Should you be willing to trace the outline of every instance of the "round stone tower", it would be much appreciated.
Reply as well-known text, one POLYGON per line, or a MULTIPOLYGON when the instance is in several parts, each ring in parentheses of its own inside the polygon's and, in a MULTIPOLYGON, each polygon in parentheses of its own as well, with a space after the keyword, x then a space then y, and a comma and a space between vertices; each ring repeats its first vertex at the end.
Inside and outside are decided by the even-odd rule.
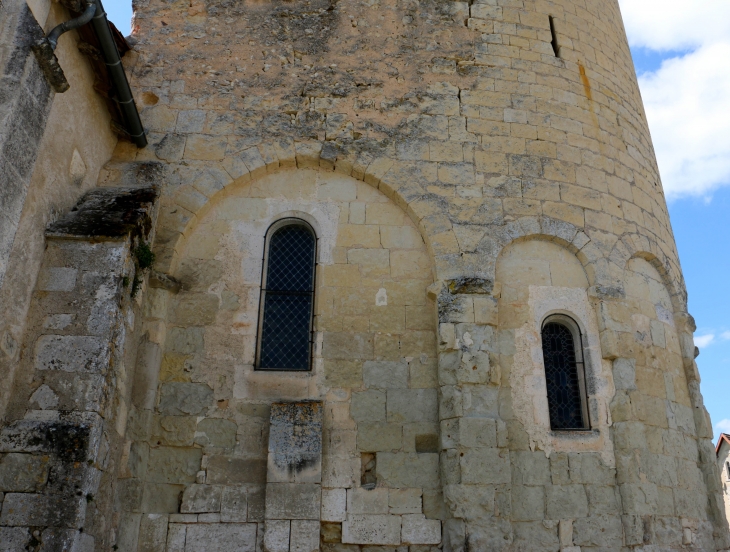
MULTIPOLYGON (((685 287, 645 115, 617 0, 474 0, 136 0, 133 50, 125 59, 151 145, 142 151, 121 144, 101 177, 104 186, 156 181, 163 185, 154 248, 159 275, 146 296, 145 341, 128 410, 128 465, 119 477, 123 512, 117 542, 122 550, 211 550, 323 551, 388 550, 433 551, 724 550, 730 546, 714 456, 711 424, 702 402, 685 287), (274 235, 292 221, 316 237, 310 360, 302 370, 272 369, 262 361, 274 235)), ((305 323, 284 315, 280 331, 305 323)))

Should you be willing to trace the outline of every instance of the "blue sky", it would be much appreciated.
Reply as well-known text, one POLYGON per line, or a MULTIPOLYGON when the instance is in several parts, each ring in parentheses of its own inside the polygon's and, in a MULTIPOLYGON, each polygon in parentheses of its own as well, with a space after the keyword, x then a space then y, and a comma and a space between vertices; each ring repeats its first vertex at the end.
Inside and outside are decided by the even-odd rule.
MULTIPOLYGON (((689 311, 696 319, 698 328, 695 338, 702 351, 698 361, 702 378, 702 391, 717 434, 720 430, 730 433, 730 401, 726 398, 730 387, 730 284, 730 180, 730 124, 730 2, 723 0, 693 0, 691 10, 687 10, 685 0, 619 0, 624 17, 669 204, 672 223, 689 292, 689 311)), ((105 7, 110 18, 125 35, 130 31, 131 3, 124 0, 107 0, 105 7)))

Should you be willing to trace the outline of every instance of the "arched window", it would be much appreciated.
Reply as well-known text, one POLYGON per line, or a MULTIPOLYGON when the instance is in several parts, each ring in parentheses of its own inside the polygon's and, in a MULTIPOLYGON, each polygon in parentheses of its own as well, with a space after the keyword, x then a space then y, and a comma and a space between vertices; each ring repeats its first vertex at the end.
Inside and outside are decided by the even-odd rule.
POLYGON ((586 399, 582 339, 579 327, 572 318, 562 315, 555 315, 546 319, 542 328, 542 342, 551 430, 585 430, 590 428, 586 399))
POLYGON ((316 246, 316 236, 310 225, 300 219, 284 219, 274 224, 268 231, 265 250, 259 320, 258 343, 256 368, 263 370, 309 370, 311 366, 312 346, 312 328, 314 297, 316 246))
POLYGON ((726 464, 728 480, 730 480, 730 462, 726 462, 726 464))

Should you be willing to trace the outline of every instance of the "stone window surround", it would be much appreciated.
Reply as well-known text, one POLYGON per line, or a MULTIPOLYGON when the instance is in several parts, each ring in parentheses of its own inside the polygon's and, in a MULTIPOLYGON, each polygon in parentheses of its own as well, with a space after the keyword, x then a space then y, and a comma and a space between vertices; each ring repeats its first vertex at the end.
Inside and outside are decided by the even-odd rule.
MULTIPOLYGON (((264 254, 268 230, 281 220, 294 218, 302 220, 311 226, 317 238, 316 266, 332 264, 332 252, 335 246, 339 213, 337 208, 334 213, 317 208, 317 203, 287 200, 280 202, 284 205, 282 210, 272 215, 263 225, 266 229, 262 236, 260 254, 259 259, 264 259, 264 254)), ((296 380, 303 382, 317 380, 321 373, 321 361, 322 333, 315 330, 313 340, 313 356, 311 369, 307 371, 288 371, 258 370, 252 365, 236 367, 241 376, 236 379, 276 378, 289 381, 296 380)), ((234 391, 234 396, 241 398, 242 390, 234 391)), ((298 394, 289 398, 302 399, 298 394)))
POLYGON ((320 251, 319 243, 320 239, 316 226, 316 218, 306 213, 293 211, 276 215, 273 222, 269 225, 265 233, 264 253, 262 263, 261 288, 262 292, 259 298, 259 304, 256 343, 256 360, 254 366, 255 371, 272 372, 282 372, 311 373, 314 368, 315 350, 317 343, 314 327, 315 306, 317 286, 317 267, 320 263, 319 255, 320 251), (310 317, 310 364, 308 370, 264 369, 259 368, 263 329, 265 294, 264 289, 268 271, 270 242, 276 231, 287 226, 297 224, 307 226, 312 232, 315 238, 313 291, 312 311, 310 317))
MULTIPOLYGON (((574 335, 574 340, 581 343, 575 347, 583 347, 581 352, 583 365, 581 377, 581 390, 584 402, 583 406, 588 422, 588 429, 550 430, 551 436, 556 440, 591 438, 593 433, 600 434, 600 430, 594 422, 595 414, 591 408, 591 400, 595 400, 595 385, 589 385, 589 381, 594 381, 597 376, 595 368, 597 362, 600 363, 600 355, 591 354, 589 343, 589 336, 595 340, 599 339, 597 331, 594 336, 590 336, 585 324, 581 317, 571 310, 563 309, 553 309, 543 314, 539 321, 540 331, 547 321, 559 320, 564 323, 567 319, 573 322, 574 328, 569 328, 574 335), (579 334, 576 339, 576 332, 579 334)), ((543 357, 541 356, 540 367, 544 383, 546 380, 543 357)), ((546 421, 549 428, 549 414, 545 411, 545 417, 541 419, 546 421)), ((538 333, 540 337, 539 348, 542 353, 542 331, 538 333)), ((545 389, 545 397, 547 397, 547 389, 545 389)))
POLYGON ((552 430, 558 435, 566 432, 577 431, 590 431, 592 427, 590 412, 588 405, 589 396, 588 392, 586 378, 587 380, 586 356, 583 344, 584 329, 572 313, 562 312, 554 312, 545 316, 540 325, 542 329, 547 323, 554 323, 563 326, 569 330, 572 336, 576 355, 576 367, 579 383, 581 407, 585 427, 581 428, 564 429, 552 430))
POLYGON ((548 455, 552 452, 600 452, 608 465, 614 465, 613 446, 607 430, 610 425, 609 403, 614 393, 610 362, 603 360, 595 310, 585 289, 548 286, 529 286, 529 299, 531 322, 515 331, 515 367, 511 376, 513 399, 518 414, 530 437, 531 445, 546 451, 548 455), (541 332, 544 321, 552 315, 565 315, 574 320, 582 333, 585 369, 587 405, 591 422, 591 430, 563 431, 554 431, 550 429, 547 402, 547 392, 542 352, 541 332), (518 413, 520 404, 527 408, 518 413))

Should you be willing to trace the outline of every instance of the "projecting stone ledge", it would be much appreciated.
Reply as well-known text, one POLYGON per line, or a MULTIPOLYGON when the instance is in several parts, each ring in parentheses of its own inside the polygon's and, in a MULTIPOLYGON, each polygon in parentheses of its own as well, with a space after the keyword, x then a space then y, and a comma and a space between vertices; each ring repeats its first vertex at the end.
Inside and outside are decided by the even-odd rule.
POLYGON ((120 238, 129 235, 148 235, 152 227, 153 212, 154 204, 159 194, 159 189, 155 186, 135 188, 99 188, 91 190, 82 197, 72 211, 49 226, 45 234, 50 237, 62 237, 120 238))

